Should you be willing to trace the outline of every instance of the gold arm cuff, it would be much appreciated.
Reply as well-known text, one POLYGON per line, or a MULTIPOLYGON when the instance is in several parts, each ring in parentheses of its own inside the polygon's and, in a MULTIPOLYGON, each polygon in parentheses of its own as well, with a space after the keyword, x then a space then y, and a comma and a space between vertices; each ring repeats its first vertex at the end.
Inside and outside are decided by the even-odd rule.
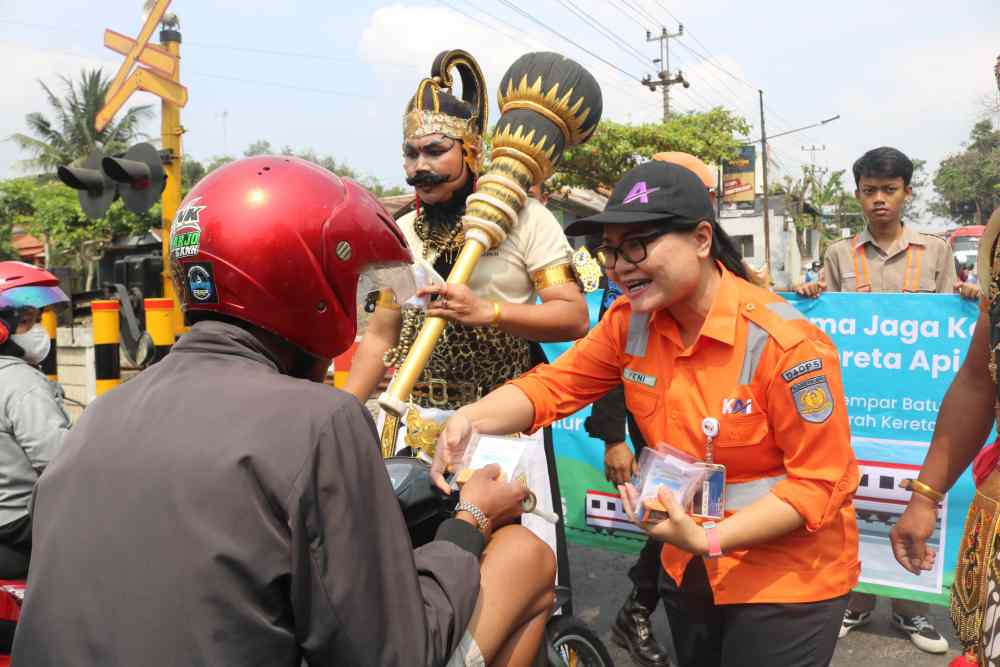
POLYGON ((499 302, 492 302, 493 308, 493 317, 490 323, 490 327, 495 327, 499 325, 502 319, 502 315, 501 308, 499 302))
POLYGON ((388 290, 381 290, 376 301, 376 306, 395 310, 399 310, 400 306, 396 302, 394 294, 388 290))
POLYGON ((945 497, 944 493, 940 492, 928 485, 916 479, 906 479, 901 481, 906 483, 907 486, 899 485, 910 490, 914 493, 918 493, 935 502, 942 502, 945 497))
POLYGON ((540 291, 544 289, 568 283, 572 283, 576 282, 576 277, 573 271, 570 263, 547 267, 532 274, 532 279, 536 290, 540 291))

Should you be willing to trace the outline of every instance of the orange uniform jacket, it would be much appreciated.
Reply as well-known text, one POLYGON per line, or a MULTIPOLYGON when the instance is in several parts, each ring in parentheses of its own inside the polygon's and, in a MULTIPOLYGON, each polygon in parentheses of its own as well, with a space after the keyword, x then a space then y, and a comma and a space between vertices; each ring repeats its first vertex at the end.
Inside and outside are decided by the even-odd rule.
MULTIPOLYGON (((599 398, 618 383, 624 383, 627 404, 648 444, 665 443, 703 460, 707 448, 700 424, 705 416, 718 418, 721 430, 714 444, 714 461, 727 467, 727 485, 753 482, 794 507, 805 520, 804 526, 775 540, 705 560, 716 604, 812 602, 847 594, 859 579, 858 536, 852 497, 860 476, 851 446, 838 354, 831 340, 780 297, 752 285, 723 269, 719 291, 695 344, 684 350, 674 319, 663 309, 646 321, 632 315, 628 298, 618 300, 594 329, 551 365, 541 366, 513 382, 535 405, 532 431, 572 413, 599 398)), ((678 583, 692 555, 665 544, 661 557, 664 568, 678 583)))

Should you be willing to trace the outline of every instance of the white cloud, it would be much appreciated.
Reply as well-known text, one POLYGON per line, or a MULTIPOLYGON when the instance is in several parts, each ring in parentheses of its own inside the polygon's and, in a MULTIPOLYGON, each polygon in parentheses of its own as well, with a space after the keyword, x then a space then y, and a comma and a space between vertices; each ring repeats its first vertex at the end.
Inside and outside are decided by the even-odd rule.
MULTIPOLYGON (((4 63, 4 82, 5 94, 0 97, 0 173, 0 179, 23 175, 23 171, 17 163, 29 156, 22 153, 13 142, 6 140, 12 134, 26 131, 25 116, 32 112, 41 112, 51 117, 47 98, 38 81, 44 82, 56 95, 62 96, 63 84, 59 77, 65 76, 75 80, 81 70, 102 67, 110 77, 120 64, 119 60, 90 57, 68 51, 53 49, 41 49, 24 44, 5 41, 0 41, 0 62, 4 63)), ((130 104, 150 103, 150 95, 140 94, 132 97, 130 104)))
POLYGON ((440 6, 403 6, 398 4, 377 9, 371 16, 360 40, 359 48, 362 59, 371 64, 386 89, 407 91, 404 97, 412 93, 420 79, 428 75, 434 58, 441 50, 460 48, 468 51, 478 60, 486 78, 490 103, 491 124, 497 120, 496 90, 503 73, 519 56, 532 50, 547 50, 560 52, 587 67, 601 85, 604 103, 603 118, 635 123, 656 121, 660 116, 660 96, 652 94, 635 80, 626 79, 623 75, 547 33, 520 30, 514 39, 512 30, 504 25, 501 31, 440 6))

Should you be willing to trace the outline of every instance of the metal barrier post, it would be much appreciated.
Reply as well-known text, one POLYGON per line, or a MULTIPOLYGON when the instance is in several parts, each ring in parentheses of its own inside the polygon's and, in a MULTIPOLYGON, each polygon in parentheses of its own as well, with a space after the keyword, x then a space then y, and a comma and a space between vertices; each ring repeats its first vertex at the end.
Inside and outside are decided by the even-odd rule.
POLYGON ((54 311, 47 309, 42 312, 41 322, 49 337, 50 341, 50 348, 47 355, 40 365, 42 371, 51 382, 58 382, 57 349, 57 318, 54 311))
POLYGON ((173 311, 173 300, 169 298, 148 298, 144 300, 146 324, 146 330, 149 334, 155 346, 155 353, 151 363, 156 363, 168 354, 174 342, 173 311))
POLYGON ((96 300, 91 302, 96 384, 96 395, 99 396, 117 387, 121 381, 120 359, 119 304, 118 300, 96 300))

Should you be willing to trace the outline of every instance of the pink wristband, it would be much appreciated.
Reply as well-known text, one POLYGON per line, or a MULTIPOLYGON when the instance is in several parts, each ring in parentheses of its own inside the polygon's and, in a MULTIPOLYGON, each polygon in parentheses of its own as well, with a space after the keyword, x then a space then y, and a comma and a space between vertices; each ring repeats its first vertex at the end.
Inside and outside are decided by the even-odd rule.
POLYGON ((711 520, 702 524, 706 535, 708 546, 708 552, 707 556, 710 558, 715 558, 721 556, 722 554, 721 546, 718 534, 716 530, 717 524, 711 520))

